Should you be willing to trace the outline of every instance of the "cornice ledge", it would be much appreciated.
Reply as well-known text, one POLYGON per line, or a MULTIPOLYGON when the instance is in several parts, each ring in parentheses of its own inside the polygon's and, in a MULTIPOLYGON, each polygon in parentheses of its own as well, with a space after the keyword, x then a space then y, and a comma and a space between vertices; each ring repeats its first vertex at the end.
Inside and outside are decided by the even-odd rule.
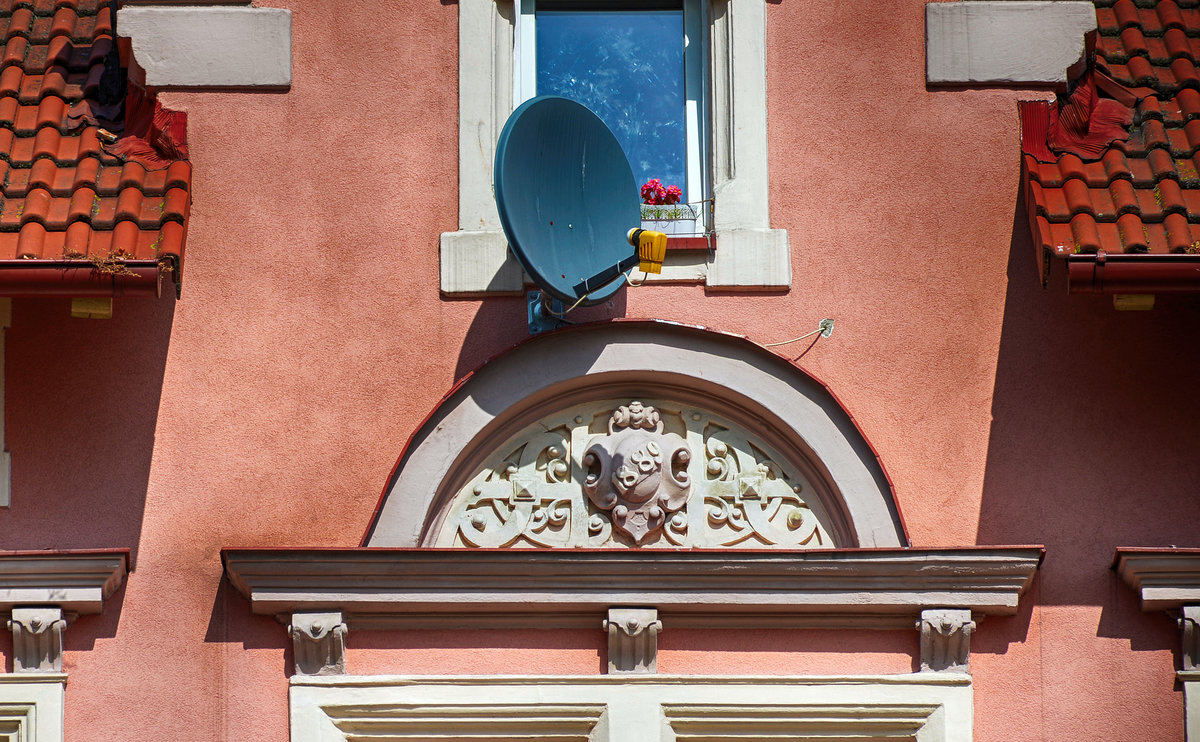
POLYGON ((1143 611, 1168 610, 1177 610, 1186 605, 1200 605, 1200 548, 1146 548, 1120 547, 1116 549, 1113 567, 1124 582, 1139 594, 1143 611))
POLYGON ((972 685, 972 677, 965 673, 945 672, 872 675, 814 675, 792 676, 766 675, 685 675, 673 674, 619 675, 451 675, 440 676, 387 674, 322 676, 294 675, 289 679, 289 686, 373 688, 421 685, 452 687, 467 687, 519 685, 534 687, 561 686, 645 685, 654 686, 714 686, 727 687, 731 685, 762 686, 822 687, 837 686, 850 687, 866 685, 905 686, 938 686, 963 687, 972 685))
POLYGON ((978 616, 1015 614, 1020 596, 1029 587, 1045 550, 1038 546, 947 549, 855 549, 782 553, 767 551, 663 551, 649 550, 491 551, 444 549, 225 549, 222 553, 226 574, 235 588, 250 600, 253 613, 280 616, 302 611, 341 610, 352 628, 416 627, 423 616, 438 615, 441 622, 463 628, 494 625, 498 615, 520 614, 525 625, 551 629, 565 620, 579 622, 583 612, 603 613, 611 606, 654 606, 665 616, 686 618, 688 625, 777 625, 781 620, 832 627, 846 622, 894 627, 930 608, 968 609, 978 616))
POLYGON ((7 611, 19 606, 56 606, 67 612, 82 614, 93 614, 102 612, 103 601, 111 596, 121 585, 129 570, 129 550, 122 549, 107 551, 93 550, 0 552, 0 610, 7 611))

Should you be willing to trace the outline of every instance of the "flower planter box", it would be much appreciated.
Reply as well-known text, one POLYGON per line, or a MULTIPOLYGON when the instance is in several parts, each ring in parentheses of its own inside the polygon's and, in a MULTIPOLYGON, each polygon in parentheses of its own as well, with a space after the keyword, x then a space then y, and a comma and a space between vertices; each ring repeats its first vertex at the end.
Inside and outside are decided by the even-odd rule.
POLYGON ((690 204, 652 205, 644 203, 641 207, 642 215, 642 228, 662 232, 668 235, 694 235, 703 233, 704 227, 699 206, 690 204))

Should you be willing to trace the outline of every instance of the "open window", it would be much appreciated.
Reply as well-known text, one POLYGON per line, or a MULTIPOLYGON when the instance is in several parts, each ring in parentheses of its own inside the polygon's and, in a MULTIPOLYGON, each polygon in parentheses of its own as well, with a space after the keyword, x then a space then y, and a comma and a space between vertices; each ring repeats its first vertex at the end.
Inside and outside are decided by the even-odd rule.
MULTIPOLYGON (((687 200, 712 196, 711 221, 704 226, 712 235, 712 249, 670 251, 661 280, 701 282, 712 288, 785 289, 791 284, 788 232, 770 227, 768 199, 765 36, 767 11, 765 2, 734 3, 729 0, 683 0, 672 6, 638 3, 636 7, 673 8, 683 16, 685 122, 692 121, 687 133, 687 200)), ((593 12, 578 8, 635 8, 635 3, 563 3, 559 0, 459 0, 459 229, 440 235, 441 291, 449 296, 468 296, 499 292, 516 293, 524 290, 524 273, 509 251, 493 201, 492 172, 496 141, 515 103, 541 91, 536 84, 538 14, 593 12)))

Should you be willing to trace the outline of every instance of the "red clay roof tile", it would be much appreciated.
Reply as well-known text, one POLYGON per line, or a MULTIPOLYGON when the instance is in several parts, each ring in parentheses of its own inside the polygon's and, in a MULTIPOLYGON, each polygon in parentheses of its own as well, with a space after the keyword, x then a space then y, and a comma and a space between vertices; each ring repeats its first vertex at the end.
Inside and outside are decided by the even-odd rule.
POLYGON ((1064 184, 1063 193, 1065 198, 1067 211, 1073 215, 1083 213, 1088 213, 1094 216, 1096 210, 1092 203, 1091 194, 1085 183, 1077 178, 1071 178, 1064 184))
MULTIPOLYGON (((1177 3, 1172 0, 1096 0, 1098 34, 1095 44, 1099 69, 1137 95, 1133 120, 1127 141, 1114 141, 1095 157, 1066 153, 1045 155, 1046 141, 1023 144, 1022 173, 1026 206, 1039 259, 1094 253, 1147 253, 1147 260, 1159 254, 1200 252, 1200 66, 1200 0, 1177 3)), ((1023 137, 1048 136, 1044 126, 1025 120, 1029 115, 1046 115, 1044 103, 1032 102, 1021 106, 1023 137)), ((1097 84, 1101 98, 1124 95, 1097 84)), ((19 143, 9 148, 17 160, 19 143)), ((0 224, 9 216, 0 213, 0 224)), ((0 136, 0 151, 6 149, 0 136)))
POLYGON ((1186 251, 1193 241, 1187 216, 1181 213, 1170 213, 1164 219, 1164 223, 1169 251, 1174 253, 1186 251))
POLYGON ((1135 214, 1125 214, 1118 218, 1117 223, 1121 241, 1121 252, 1147 252, 1149 248, 1149 235, 1142 220, 1135 214))
POLYGON ((1156 13, 1163 28, 1176 28, 1183 31, 1186 27, 1181 11, 1177 4, 1171 0, 1162 0, 1155 8, 1156 13))
POLYGON ((1115 25, 1116 29, 1122 29, 1131 26, 1140 26, 1140 18, 1138 10, 1132 0, 1119 0, 1112 6, 1112 11, 1115 16, 1115 25))
POLYGON ((1194 51, 1189 39, 1184 31, 1180 28, 1170 28, 1165 33, 1162 40, 1165 48, 1166 55, 1171 59, 1184 57, 1194 62, 1194 51))
POLYGON ((1186 207, 1180 186, 1176 180, 1169 178, 1165 178, 1159 182, 1156 197, 1162 213, 1166 214, 1174 212, 1179 213, 1186 213, 1186 207))
POLYGON ((1141 189, 1135 192, 1138 203, 1138 208, 1131 213, 1146 220, 1153 220, 1162 218, 1162 212, 1159 200, 1157 185, 1155 190, 1151 190, 1141 189))
POLYGON ((1146 39, 1139 28, 1135 27, 1128 27, 1121 31, 1120 36, 1121 45, 1127 55, 1141 55, 1148 56, 1149 48, 1146 43, 1146 39))
POLYGON ((1080 252, 1096 252, 1101 246, 1096 220, 1087 214, 1079 214, 1071 219, 1070 223, 1076 249, 1080 252))
POLYGON ((1076 155, 1071 153, 1067 153, 1060 158, 1058 162, 1058 168, 1065 185, 1065 181, 1074 178, 1086 180, 1085 172, 1083 166, 1083 161, 1076 155))
POLYGON ((1114 217, 1125 213, 1138 212, 1139 206, 1135 190, 1131 182, 1123 179, 1113 180, 1109 189, 1111 198, 1114 205, 1114 217))
POLYGON ((110 3, 105 0, 0 0, 0 260, 25 259, 66 260, 109 260, 115 255, 146 261, 167 260, 176 279, 182 260, 190 202, 191 165, 186 159, 183 116, 165 110, 133 86, 126 104, 124 133, 120 121, 104 125, 122 136, 109 152, 97 134, 99 123, 90 112, 106 110, 98 98, 107 58, 115 51, 110 3), (169 121, 169 132, 150 131, 150 125, 169 121))
POLYGON ((96 195, 94 191, 85 187, 81 187, 71 195, 69 201, 68 222, 72 223, 76 221, 86 221, 91 215, 92 210, 96 195))

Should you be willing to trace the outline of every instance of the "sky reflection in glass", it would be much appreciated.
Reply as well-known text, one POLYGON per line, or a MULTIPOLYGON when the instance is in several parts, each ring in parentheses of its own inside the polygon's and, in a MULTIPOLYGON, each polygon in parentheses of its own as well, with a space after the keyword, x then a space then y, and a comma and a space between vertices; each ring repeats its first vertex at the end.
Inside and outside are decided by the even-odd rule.
POLYGON ((610 127, 624 149, 639 185, 654 177, 686 189, 686 138, 684 97, 683 14, 680 10, 537 11, 537 94, 566 96, 589 107, 610 127))

